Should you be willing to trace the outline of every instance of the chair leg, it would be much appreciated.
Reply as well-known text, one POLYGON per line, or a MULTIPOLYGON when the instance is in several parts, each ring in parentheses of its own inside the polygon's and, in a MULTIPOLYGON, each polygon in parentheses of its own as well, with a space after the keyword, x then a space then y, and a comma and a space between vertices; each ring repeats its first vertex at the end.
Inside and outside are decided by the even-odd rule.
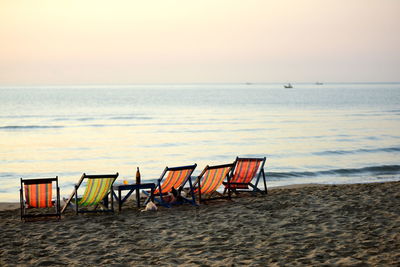
POLYGON ((202 202, 201 191, 200 185, 198 191, 198 196, 199 204, 203 203, 202 202))
POLYGON ((61 205, 60 202, 60 190, 58 186, 57 188, 57 198, 56 213, 58 216, 58 220, 62 219, 61 218, 60 205, 61 205))
MULTIPOLYGON (((192 193, 191 196, 192 194, 192 203, 190 204, 194 205, 198 205, 196 203, 195 194, 192 193)), ((189 183, 190 189, 193 193, 193 185, 191 181, 191 179, 189 179, 189 183)), ((200 186, 199 185, 199 190, 201 190, 200 186)))
POLYGON ((78 199, 77 192, 77 188, 76 186, 75 195, 75 207, 76 213, 77 215, 79 211, 78 210, 78 199))
POLYGON ((23 192, 21 188, 20 190, 20 200, 21 216, 21 220, 23 220, 24 210, 24 205, 23 201, 24 203, 23 196, 23 192))
POLYGON ((266 182, 266 179, 264 171, 263 172, 263 180, 264 182, 265 194, 268 194, 266 182))
POLYGON ((114 212, 114 207, 113 194, 113 190, 111 187, 111 194, 110 192, 111 200, 111 211, 114 212))

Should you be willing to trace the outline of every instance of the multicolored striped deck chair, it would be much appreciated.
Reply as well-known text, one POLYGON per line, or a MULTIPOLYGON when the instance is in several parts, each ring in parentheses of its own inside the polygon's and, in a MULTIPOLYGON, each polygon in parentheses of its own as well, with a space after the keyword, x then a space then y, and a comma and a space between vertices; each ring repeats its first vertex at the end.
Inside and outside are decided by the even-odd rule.
MULTIPOLYGON (((182 191, 186 183, 189 182, 190 190, 192 190, 192 186, 191 175, 198 164, 193 165, 178 167, 166 167, 157 182, 155 191, 154 192, 154 200, 158 203, 166 207, 170 207, 172 203, 167 203, 163 197, 167 196, 171 191, 173 187, 180 192, 182 191), (164 179, 165 175, 167 177, 164 179)), ((192 195, 192 201, 187 198, 183 198, 184 201, 192 204, 196 205, 195 197, 196 196, 192 195)), ((146 203, 150 200, 149 192, 143 191, 148 197, 145 203, 146 203)), ((173 203, 176 204, 182 204, 180 203, 173 203)))
POLYGON ((41 217, 56 217, 59 219, 61 218, 60 207, 60 194, 58 184, 58 175, 54 178, 48 178, 26 179, 21 178, 20 200, 21 212, 21 221, 28 218, 41 217), (46 213, 33 214, 31 211, 28 215, 28 209, 46 209, 46 213), (56 191, 56 198, 54 201, 52 198, 53 189, 56 191), (49 209, 54 207, 56 212, 47 212, 49 209))
POLYGON ((118 173, 114 174, 96 175, 86 175, 84 172, 77 185, 76 183, 75 188, 61 211, 63 213, 70 204, 75 207, 76 214, 80 213, 97 212, 114 212, 112 192, 113 188, 113 184, 118 177, 118 173), (78 190, 85 178, 87 180, 86 187, 82 197, 78 197, 78 190), (111 208, 108 207, 109 197, 111 202, 111 208), (90 209, 91 206, 94 209, 90 209), (102 209, 97 209, 99 207, 102 209))
POLYGON ((229 183, 225 182, 224 183, 225 186, 224 195, 229 188, 233 193, 245 192, 256 192, 263 193, 267 194, 266 177, 265 179, 264 165, 267 157, 261 158, 241 158, 237 157, 235 161, 235 166, 232 177, 229 183), (264 191, 260 190, 257 186, 262 175, 264 186, 264 191), (255 179, 255 183, 253 185, 252 180, 255 179))
POLYGON ((198 177, 193 185, 194 190, 193 191, 194 194, 198 194, 199 203, 205 202, 211 200, 226 198, 230 198, 230 193, 226 196, 216 191, 222 184, 225 179, 229 184, 230 180, 230 174, 233 167, 234 167, 234 163, 229 164, 219 165, 211 166, 207 165, 202 172, 198 177), (208 198, 204 198, 204 196, 208 196, 208 198))

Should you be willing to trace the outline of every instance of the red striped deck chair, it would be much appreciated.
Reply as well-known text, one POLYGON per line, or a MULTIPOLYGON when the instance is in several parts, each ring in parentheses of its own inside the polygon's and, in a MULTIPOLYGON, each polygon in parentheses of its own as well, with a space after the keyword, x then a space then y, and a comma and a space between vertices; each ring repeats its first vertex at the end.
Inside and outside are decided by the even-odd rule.
POLYGON ((202 172, 198 177, 193 185, 194 188, 193 193, 198 195, 199 204, 200 203, 212 200, 224 198, 230 198, 230 194, 228 194, 228 197, 216 191, 222 184, 226 180, 229 184, 230 178, 230 174, 233 167, 234 163, 229 164, 211 166, 207 165, 202 172), (204 196, 209 196, 205 199, 204 196))
MULTIPOLYGON (((167 196, 171 191, 173 187, 180 192, 182 191, 186 183, 189 182, 190 189, 192 189, 191 175, 198 164, 193 165, 178 167, 166 167, 160 177, 157 181, 156 188, 154 192, 154 200, 158 203, 166 207, 170 207, 170 203, 166 203, 163 197, 167 196)), ((192 194, 192 201, 187 198, 183 198, 185 202, 192 203, 190 204, 196 205, 195 198, 192 194)), ((146 204, 150 199, 149 192, 143 192, 149 196, 146 200, 146 204)))
POLYGON ((26 179, 21 178, 20 200, 21 212, 21 220, 24 220, 28 218, 41 217, 55 217, 59 219, 61 218, 60 207, 60 194, 58 184, 58 175, 54 178, 48 178, 26 179), (33 209, 43 209, 41 213, 37 214, 38 213, 27 212, 33 209), (53 197, 53 190, 57 191, 56 192, 56 199, 52 199, 53 197), (51 212, 52 208, 54 208, 56 212, 51 212))
POLYGON ((267 157, 261 158, 241 158, 237 157, 235 161, 235 167, 233 173, 229 183, 224 183, 225 187, 224 194, 229 188, 233 193, 246 192, 256 192, 263 193, 267 194, 266 177, 265 179, 264 165, 267 157), (264 191, 258 188, 258 184, 261 177, 263 178, 264 186, 264 191), (251 182, 255 179, 254 184, 251 182))
POLYGON ((76 214, 80 213, 97 212, 114 212, 112 192, 113 188, 113 184, 118 177, 118 173, 114 174, 96 175, 87 175, 84 173, 67 201, 61 211, 63 213, 70 205, 75 207, 76 214), (87 180, 85 191, 81 197, 78 196, 78 190, 85 179, 87 180), (110 198, 111 206, 109 209, 109 199, 110 198))

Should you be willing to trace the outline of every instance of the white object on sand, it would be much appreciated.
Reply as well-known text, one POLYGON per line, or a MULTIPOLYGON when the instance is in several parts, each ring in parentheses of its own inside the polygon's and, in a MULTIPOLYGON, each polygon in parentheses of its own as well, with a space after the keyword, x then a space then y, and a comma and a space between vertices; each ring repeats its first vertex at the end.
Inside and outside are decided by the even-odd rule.
POLYGON ((157 207, 151 200, 150 202, 148 202, 144 210, 142 210, 142 212, 145 211, 157 211, 158 208, 157 207))

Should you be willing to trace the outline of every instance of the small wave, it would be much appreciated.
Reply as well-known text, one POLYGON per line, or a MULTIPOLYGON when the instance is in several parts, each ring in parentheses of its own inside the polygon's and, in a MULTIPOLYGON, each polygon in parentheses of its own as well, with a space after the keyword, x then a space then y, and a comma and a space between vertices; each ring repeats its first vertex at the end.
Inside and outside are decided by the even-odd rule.
POLYGON ((36 125, 32 125, 18 126, 12 125, 10 126, 0 126, 0 131, 1 129, 6 130, 10 130, 27 129, 38 129, 55 128, 62 128, 65 126, 52 126, 36 125))
POLYGON ((354 114, 350 114, 350 116, 359 117, 366 117, 381 116, 387 116, 387 114, 377 113, 356 113, 354 114))
POLYGON ((317 152, 312 153, 315 155, 339 155, 348 154, 367 153, 387 152, 400 152, 400 147, 389 147, 385 148, 367 149, 345 150, 332 150, 317 152))
POLYGON ((13 178, 11 177, 15 176, 15 173, 4 172, 0 172, 0 178, 9 178, 7 177, 13 178))
POLYGON ((323 171, 309 172, 311 171, 299 172, 266 172, 266 176, 275 179, 283 178, 306 177, 325 176, 334 175, 332 176, 346 175, 353 176, 363 174, 381 175, 400 174, 400 165, 382 165, 380 166, 375 166, 359 168, 340 169, 336 169, 323 171))
POLYGON ((17 119, 24 118, 22 119, 29 118, 42 118, 46 116, 38 115, 1 115, 0 118, 10 118, 17 119))
POLYGON ((267 129, 265 128, 244 128, 242 129, 237 129, 231 130, 229 131, 236 132, 251 132, 264 131, 267 129))
POLYGON ((388 110, 384 112, 393 113, 400 113, 400 110, 398 109, 394 109, 392 110, 388 110))
POLYGON ((284 139, 296 140, 309 139, 313 140, 311 139, 321 139, 326 137, 327 136, 322 136, 323 135, 319 136, 295 136, 287 137, 284 139))
POLYGON ((186 143, 158 143, 160 144, 152 145, 143 145, 142 147, 148 148, 159 147, 173 147, 184 146, 188 144, 186 143))
POLYGON ((315 176, 318 174, 315 172, 266 172, 267 179, 270 178, 285 178, 302 177, 306 177, 315 176))
POLYGON ((93 121, 99 119, 119 120, 149 120, 153 119, 151 117, 141 116, 114 116, 110 117, 106 116, 108 117, 100 117, 96 118, 92 117, 85 117, 71 118, 67 118, 63 117, 55 118, 54 121, 93 121))
POLYGON ((96 118, 88 117, 73 118, 57 117, 59 118, 54 118, 53 121, 91 121, 96 120, 96 118))
POLYGON ((113 120, 149 120, 153 119, 151 117, 141 116, 135 117, 137 116, 114 116, 116 117, 111 117, 108 119, 113 120))
POLYGON ((103 127, 112 126, 114 125, 99 124, 91 124, 89 125, 81 125, 84 127, 103 127))
POLYGON ((75 120, 80 121, 90 121, 95 120, 95 118, 87 117, 81 117, 83 118, 78 118, 75 120))

